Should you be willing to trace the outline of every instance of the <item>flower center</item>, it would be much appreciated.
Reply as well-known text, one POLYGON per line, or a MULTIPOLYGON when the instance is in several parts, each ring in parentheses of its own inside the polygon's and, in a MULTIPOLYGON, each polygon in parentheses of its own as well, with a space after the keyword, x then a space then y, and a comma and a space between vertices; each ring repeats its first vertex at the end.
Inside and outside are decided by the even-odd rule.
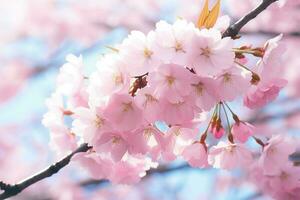
POLYGON ((223 75, 223 79, 225 83, 227 83, 231 81, 231 74, 227 73, 226 73, 223 75))
POLYGON ((129 103, 122 103, 123 107, 123 112, 128 112, 128 111, 133 109, 132 104, 132 102, 127 102, 129 103))
POLYGON ((286 180, 289 176, 286 172, 282 172, 280 175, 280 179, 282 180, 286 180))
POLYGON ((152 134, 152 129, 150 128, 146 128, 144 131, 144 135, 146 139, 148 139, 152 136, 153 132, 152 134))
POLYGON ((104 123, 104 119, 100 117, 97 115, 96 114, 96 118, 94 122, 96 127, 97 128, 103 127, 102 126, 104 123))
POLYGON ((169 86, 170 86, 174 83, 175 79, 173 76, 166 76, 166 80, 169 86))
POLYGON ((121 73, 117 73, 119 74, 115 74, 114 79, 114 81, 115 85, 119 85, 123 84, 123 77, 121 73))
POLYGON ((209 58, 211 53, 210 49, 208 48, 210 47, 205 47, 207 48, 201 48, 201 52, 202 50, 201 55, 206 57, 209 58))
POLYGON ((153 52, 147 48, 144 49, 144 54, 145 58, 150 59, 153 54, 153 52))
POLYGON ((176 41, 175 46, 176 47, 174 47, 176 52, 180 51, 184 52, 182 45, 180 42, 176 41))
POLYGON ((176 128, 174 132, 173 133, 177 136, 179 136, 181 134, 180 129, 181 128, 176 128))
POLYGON ((114 136, 113 135, 112 142, 113 144, 117 144, 120 143, 121 139, 120 137, 114 136))
POLYGON ((202 86, 204 86, 203 83, 199 82, 198 84, 192 84, 192 85, 195 89, 196 93, 198 96, 202 96, 204 87, 202 86))

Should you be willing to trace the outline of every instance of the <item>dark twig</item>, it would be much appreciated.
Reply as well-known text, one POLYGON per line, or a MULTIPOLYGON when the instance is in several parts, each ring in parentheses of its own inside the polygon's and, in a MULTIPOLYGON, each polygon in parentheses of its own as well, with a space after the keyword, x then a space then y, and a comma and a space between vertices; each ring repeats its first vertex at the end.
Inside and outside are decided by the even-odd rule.
POLYGON ((17 184, 12 185, 4 183, 5 182, 0 181, 0 189, 4 191, 1 195, 0 193, 0 200, 5 199, 16 195, 21 192, 28 187, 37 182, 53 175, 67 165, 68 165, 72 157, 76 154, 82 152, 87 152, 91 147, 90 148, 87 144, 83 144, 67 156, 63 158, 63 159, 52 165, 46 169, 21 182, 17 184))
POLYGON ((231 37, 233 38, 237 36, 242 27, 246 25, 247 23, 253 19, 262 12, 269 6, 273 3, 279 0, 262 0, 262 1, 259 6, 254 9, 251 11, 246 15, 240 19, 240 20, 233 24, 229 27, 227 29, 223 34, 223 37, 231 37))

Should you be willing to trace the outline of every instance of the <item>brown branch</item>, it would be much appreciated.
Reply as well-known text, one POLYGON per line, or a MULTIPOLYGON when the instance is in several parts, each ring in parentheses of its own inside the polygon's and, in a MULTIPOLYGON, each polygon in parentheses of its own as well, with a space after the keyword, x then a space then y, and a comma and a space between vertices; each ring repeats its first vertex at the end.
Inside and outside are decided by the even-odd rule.
POLYGON ((4 191, 1 195, 0 193, 0 200, 5 199, 14 196, 18 194, 28 187, 42 180, 55 174, 67 165, 68 165, 72 157, 76 154, 82 152, 87 152, 91 147, 86 144, 83 144, 67 156, 65 157, 61 160, 52 165, 46 169, 19 183, 13 185, 5 183, 1 181, 0 182, 0 189, 4 191))
POLYGON ((223 37, 231 37, 233 38, 237 36, 239 32, 242 28, 244 26, 250 21, 257 17, 257 15, 258 15, 271 5, 273 3, 279 0, 262 0, 262 1, 258 6, 243 17, 238 21, 227 28, 223 34, 223 37))

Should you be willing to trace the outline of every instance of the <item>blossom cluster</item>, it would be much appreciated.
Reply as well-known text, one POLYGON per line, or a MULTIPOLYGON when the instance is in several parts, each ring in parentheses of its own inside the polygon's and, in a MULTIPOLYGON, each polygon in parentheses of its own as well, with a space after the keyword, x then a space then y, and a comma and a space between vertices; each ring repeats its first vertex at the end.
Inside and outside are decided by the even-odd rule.
MULTIPOLYGON (((274 100, 287 82, 280 72, 285 50, 280 41, 282 36, 280 35, 266 42, 264 46, 255 48, 251 46, 234 47, 234 39, 221 37, 224 27, 200 28, 182 19, 178 19, 173 25, 161 20, 156 25, 156 29, 146 34, 134 30, 121 44, 108 48, 113 51, 101 57, 97 64, 97 69, 90 75, 85 74, 82 56, 69 55, 58 76, 56 90, 47 103, 49 111, 45 114, 43 123, 51 131, 51 143, 61 154, 76 149, 80 143, 86 143, 92 147, 87 153, 76 154, 75 159, 96 179, 108 179, 114 183, 136 183, 152 167, 156 167, 160 161, 169 162, 181 157, 193 167, 212 167, 224 169, 246 168, 250 170, 255 165, 267 178, 270 173, 278 178, 285 167, 284 163, 289 163, 290 170, 295 170, 287 157, 295 151, 294 144, 276 136, 269 139, 254 135, 256 131, 254 126, 240 119, 227 103, 242 97, 244 98, 244 106, 252 109, 264 106, 274 100), (246 144, 251 139, 264 148, 255 158, 253 152, 246 144), (247 67, 249 56, 255 56, 258 61, 254 67, 247 67), (207 127, 205 131, 200 131, 204 123, 207 127), (202 116, 211 116, 205 121, 202 116), (233 124, 229 123, 231 115, 233 124)), ((289 192, 299 186, 299 181, 292 179, 285 191, 289 192)))

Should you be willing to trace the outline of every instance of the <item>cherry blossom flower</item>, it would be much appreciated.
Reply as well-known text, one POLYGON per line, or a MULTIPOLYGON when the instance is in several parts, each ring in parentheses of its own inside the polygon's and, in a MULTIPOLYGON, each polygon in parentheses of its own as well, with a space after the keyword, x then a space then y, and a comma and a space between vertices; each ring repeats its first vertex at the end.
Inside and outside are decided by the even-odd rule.
POLYGON ((158 95, 155 93, 154 92, 154 87, 147 87, 145 88, 144 88, 138 92, 136 97, 135 97, 137 105, 141 108, 143 109, 144 116, 148 123, 154 122, 160 119, 161 106, 160 104, 158 95))
POLYGON ((217 146, 214 146, 209 150, 208 159, 209 164, 216 168, 227 169, 233 169, 239 167, 246 167, 250 164, 251 164, 253 158, 252 155, 251 151, 250 151, 244 146, 240 144, 235 144, 227 143, 220 141, 217 146))
POLYGON ((212 133, 216 139, 218 139, 222 138, 222 137, 225 133, 225 131, 223 127, 219 127, 219 129, 217 126, 213 126, 215 127, 212 127, 211 132, 212 130, 212 133))
POLYGON ((219 88, 218 93, 220 101, 232 101, 239 96, 241 96, 250 86, 250 82, 251 78, 250 73, 245 70, 235 67, 233 67, 229 69, 224 71, 218 76, 216 80, 217 88, 219 88))
POLYGON ((184 20, 176 20, 173 25, 169 24, 164 21, 161 21, 156 24, 156 36, 157 50, 161 52, 160 56, 163 61, 172 63, 180 65, 185 65, 187 62, 187 57, 190 50, 189 46, 192 39, 196 31, 196 29, 193 23, 189 23, 184 20))
POLYGON ((82 137, 84 141, 85 142, 89 144, 93 144, 94 139, 100 134, 106 131, 111 130, 111 127, 109 123, 103 116, 103 112, 99 109, 92 109, 81 107, 79 107, 74 110, 74 113, 72 117, 74 118, 72 125, 72 132, 82 137))
POLYGON ((194 111, 193 106, 190 101, 190 100, 183 101, 179 101, 174 103, 170 103, 168 100, 164 99, 162 100, 161 101, 161 115, 163 120, 167 123, 173 125, 183 125, 189 123, 193 120, 195 115, 194 111))
POLYGON ((119 130, 124 131, 126 131, 138 128, 143 122, 143 118, 142 109, 137 106, 133 98, 128 94, 119 94, 115 93, 117 94, 112 95, 109 100, 103 112, 104 117, 110 122, 111 122, 113 126, 119 130))
POLYGON ((172 103, 175 103, 179 101, 183 101, 185 96, 188 96, 190 92, 191 88, 190 83, 192 76, 192 74, 186 69, 181 66, 172 64, 169 64, 165 65, 161 65, 159 66, 160 70, 149 74, 149 78, 148 79, 150 88, 151 87, 155 87, 155 89, 154 93, 156 93, 157 94, 159 98, 165 98, 172 103))
POLYGON ((156 44, 153 41, 155 37, 155 33, 153 32, 149 32, 147 36, 142 33, 143 32, 136 31, 132 31, 128 38, 124 40, 122 44, 119 48, 121 58, 122 56, 126 62, 126 66, 130 66, 130 70, 128 70, 131 76, 139 76, 144 74, 148 72, 152 72, 155 68, 159 66, 161 62, 158 56, 158 52, 155 52, 153 46, 156 44))
POLYGON ((193 167, 201 167, 199 168, 207 167, 208 165, 208 156, 203 144, 199 143, 195 143, 191 145, 186 147, 183 152, 182 155, 185 160, 193 167))
POLYGON ((281 89, 287 84, 287 80, 281 77, 281 73, 283 65, 283 55, 285 48, 281 45, 280 41, 283 35, 280 35, 268 41, 265 45, 265 52, 263 57, 257 64, 257 70, 256 68, 257 73, 260 77, 260 81, 257 86, 252 86, 244 99, 244 105, 252 109, 256 108, 261 107, 274 100, 278 95, 281 89))
POLYGON ((58 92, 60 92, 65 95, 70 96, 76 93, 79 89, 83 83, 84 78, 83 73, 83 63, 82 56, 77 57, 71 54, 67 55, 66 58, 67 63, 65 63, 60 69, 60 71, 57 78, 57 88, 58 92))
POLYGON ((254 131, 255 127, 249 123, 240 121, 239 123, 235 123, 232 127, 232 133, 234 137, 234 139, 240 142, 245 143, 248 139, 248 138, 254 134, 254 131))
POLYGON ((188 60, 189 62, 188 66, 194 69, 198 75, 206 76, 210 76, 217 75, 225 69, 229 69, 232 65, 234 61, 234 54, 232 51, 232 46, 233 44, 230 38, 222 38, 220 31, 212 28, 208 30, 206 29, 202 29, 198 31, 193 38, 191 42, 191 47, 189 58, 188 60))
POLYGON ((127 92, 129 87, 130 81, 125 65, 120 58, 118 54, 108 54, 99 62, 97 64, 97 71, 93 73, 90 77, 90 83, 88 87, 89 100, 90 104, 94 106, 98 106, 102 104, 106 101, 107 97, 112 94, 118 92, 127 92))
POLYGON ((43 117, 43 122, 42 120, 43 125, 49 129, 51 133, 50 136, 50 146, 59 153, 62 154, 69 152, 73 150, 77 147, 77 140, 75 136, 64 123, 64 112, 63 101, 62 96, 58 93, 54 93, 46 102, 46 104, 49 110, 43 117))
POLYGON ((113 163, 110 159, 104 158, 98 155, 98 154, 94 152, 91 152, 87 153, 80 153, 75 155, 72 160, 73 161, 80 163, 81 167, 87 171, 93 178, 98 179, 103 179, 108 178, 108 177, 112 172, 113 163))
POLYGON ((287 163, 289 159, 289 155, 293 153, 295 150, 295 144, 290 138, 284 137, 281 135, 276 135, 271 138, 268 142, 268 143, 264 148, 264 150, 260 158, 260 162, 263 167, 264 173, 268 175, 272 175, 280 173, 281 167, 282 167, 287 163))
POLYGON ((111 156, 111 157, 115 162, 120 161, 125 154, 128 150, 128 144, 126 140, 123 132, 112 131, 110 132, 105 132, 98 136, 98 137, 94 143, 94 148, 96 151, 97 152, 106 153, 111 156))
POLYGON ((192 85, 191 83, 192 89, 192 94, 194 97, 196 106, 205 111, 208 111, 216 104, 217 100, 216 87, 215 80, 211 78, 202 77, 196 76, 194 76, 194 79, 192 85))

